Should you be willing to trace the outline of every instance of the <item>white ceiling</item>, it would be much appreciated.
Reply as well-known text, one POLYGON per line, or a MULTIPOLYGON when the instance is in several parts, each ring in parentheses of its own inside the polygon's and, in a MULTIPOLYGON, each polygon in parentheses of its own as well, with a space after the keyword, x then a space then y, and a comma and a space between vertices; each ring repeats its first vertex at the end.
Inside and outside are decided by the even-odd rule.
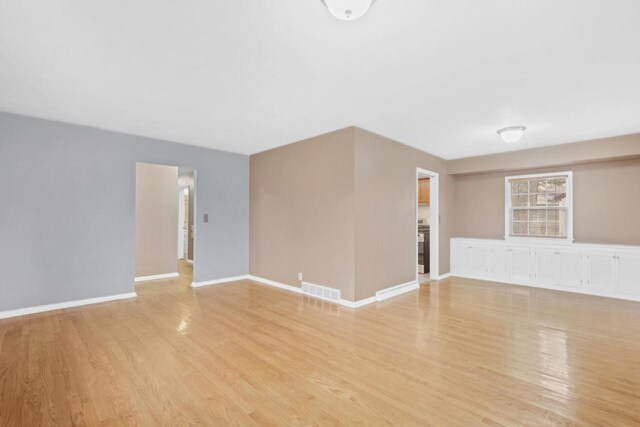
POLYGON ((0 0, 0 110, 244 153, 253 153, 354 124, 447 159, 631 133, 640 132, 640 0, 378 0, 361 20, 346 23, 333 18, 319 0, 96 0, 0 0), (522 124, 530 128, 518 144, 504 144, 494 132, 500 127, 522 124))

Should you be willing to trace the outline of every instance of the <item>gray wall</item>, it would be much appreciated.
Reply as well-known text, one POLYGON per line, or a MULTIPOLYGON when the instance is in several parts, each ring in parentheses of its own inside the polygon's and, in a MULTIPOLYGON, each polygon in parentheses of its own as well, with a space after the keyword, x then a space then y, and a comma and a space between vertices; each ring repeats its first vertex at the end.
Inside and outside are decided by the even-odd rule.
POLYGON ((81 299, 132 292, 134 288, 135 258, 135 178, 136 162, 143 162, 195 168, 196 172, 196 207, 198 215, 196 225, 194 281, 203 281, 248 273, 248 217, 249 157, 242 155, 4 113, 0 113, 0 201, 0 311, 81 299), (202 213, 209 213, 209 223, 202 223, 202 213))

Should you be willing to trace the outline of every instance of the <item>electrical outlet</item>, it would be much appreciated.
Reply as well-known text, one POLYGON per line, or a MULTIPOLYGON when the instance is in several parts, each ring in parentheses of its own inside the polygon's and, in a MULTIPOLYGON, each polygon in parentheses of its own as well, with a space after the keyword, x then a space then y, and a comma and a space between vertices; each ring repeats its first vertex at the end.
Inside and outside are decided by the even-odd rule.
POLYGON ((299 272, 298 275, 298 280, 301 281, 303 280, 303 276, 302 272, 299 272))
POLYGON ((208 213, 207 215, 206 212, 203 216, 203 222, 207 223, 209 219, 208 213))

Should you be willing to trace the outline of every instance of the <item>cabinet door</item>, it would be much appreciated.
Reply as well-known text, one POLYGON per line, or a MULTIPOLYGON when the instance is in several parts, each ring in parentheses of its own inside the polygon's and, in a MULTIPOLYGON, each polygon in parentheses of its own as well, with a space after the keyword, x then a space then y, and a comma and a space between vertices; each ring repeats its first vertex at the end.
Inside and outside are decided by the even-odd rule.
POLYGON ((509 279, 518 282, 528 282, 530 279, 530 256, 528 248, 509 248, 509 279))
POLYGON ((467 246, 460 245, 452 246, 452 251, 453 271, 457 274, 464 275, 468 274, 469 266, 469 259, 467 246))
POLYGON ((618 269, 618 285, 617 289, 618 293, 636 296, 640 296, 640 255, 630 254, 623 254, 617 253, 618 269))
POLYGON ((583 257, 582 253, 574 251, 566 251, 562 250, 557 253, 558 261, 558 285, 565 287, 581 287, 583 283, 583 257))
POLYGON ((593 290, 614 292, 615 287, 616 260, 614 252, 590 252, 587 256, 587 270, 586 275, 588 288, 593 290))
POLYGON ((534 253, 534 279, 532 283, 542 285, 556 285, 558 281, 558 252, 552 249, 536 249, 534 253))
POLYGON ((428 179, 419 179, 419 204, 423 204, 428 205, 430 202, 430 179, 426 178, 428 179))
POLYGON ((493 279, 501 281, 502 280, 509 280, 509 252, 508 248, 502 247, 493 247, 490 251, 490 275, 493 279))
POLYGON ((481 246, 468 246, 469 266, 469 274, 475 277, 483 277, 487 275, 487 269, 488 248, 481 246))

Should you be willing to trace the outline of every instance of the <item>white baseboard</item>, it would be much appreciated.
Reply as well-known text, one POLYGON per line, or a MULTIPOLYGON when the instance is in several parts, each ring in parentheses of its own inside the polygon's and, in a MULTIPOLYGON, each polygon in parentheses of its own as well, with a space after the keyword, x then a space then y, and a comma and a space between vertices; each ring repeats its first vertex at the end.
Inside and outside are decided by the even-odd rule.
POLYGON ((441 275, 436 278, 436 280, 443 280, 447 278, 451 277, 451 273, 448 273, 441 275))
POLYGON ((375 297, 377 301, 382 301, 414 290, 419 289, 419 285, 418 281, 413 281, 409 282, 387 288, 381 290, 376 292, 376 297, 375 297))
POLYGON ((301 288, 285 284, 268 279, 263 278, 258 276, 250 275, 247 277, 251 280, 259 282, 268 285, 293 292, 301 294, 302 290, 301 288))
POLYGON ((49 311, 75 307, 112 301, 131 298, 134 298, 138 295, 134 292, 128 293, 87 299, 64 302, 38 306, 31 307, 0 312, 0 319, 26 315, 49 311))
MULTIPOLYGON (((257 276, 250 275, 248 279, 271 286, 282 289, 292 292, 315 298, 315 297, 311 295, 303 294, 302 288, 300 288, 257 276)), ((343 306, 356 309, 360 307, 377 301, 375 297, 371 297, 363 300, 357 301, 356 302, 343 299, 340 299, 339 304, 343 306)), ((322 300, 329 301, 321 298, 317 298, 322 300)))
MULTIPOLYGON (((248 279, 271 286, 282 289, 292 292, 315 298, 315 297, 311 295, 303 294, 302 288, 300 288, 260 277, 256 276, 250 275, 248 279)), ((350 308, 357 308, 362 306, 376 301, 376 297, 372 297, 364 300, 356 301, 356 302, 343 299, 340 299, 339 304, 350 308)), ((317 298, 323 300, 328 301, 327 299, 317 298)))
POLYGON ((177 272, 173 272, 175 273, 169 273, 156 275, 144 276, 135 277, 134 281, 137 282, 162 279, 172 278, 179 277, 179 273, 177 272))
POLYGON ((541 289, 558 291, 582 295, 586 295, 632 301, 640 302, 640 296, 629 295, 613 293, 605 291, 601 291, 584 289, 568 289, 564 287, 549 285, 541 285, 537 283, 532 283, 525 280, 507 280, 461 274, 456 274, 452 277, 471 279, 481 281, 501 284, 521 286, 533 289, 541 289))
POLYGON ((221 284, 236 281, 249 279, 251 277, 248 275, 239 275, 241 276, 236 276, 206 281, 196 282, 191 282, 191 287, 198 287, 212 285, 221 284))
POLYGON ((347 307, 351 308, 356 309, 369 304, 374 303, 378 301, 376 297, 374 296, 362 300, 356 301, 348 301, 350 300, 341 299, 340 304, 347 307))
MULTIPOLYGON (((370 304, 390 298, 419 288, 419 285, 417 281, 410 282, 384 289, 376 293, 376 295, 368 298, 357 301, 352 301, 341 298, 339 304, 343 306, 356 309, 364 306, 370 304), (382 296, 378 296, 379 293, 382 296)), ((300 294, 303 294, 302 289, 301 288, 285 284, 249 274, 248 279, 271 286, 300 294)), ((314 297, 311 295, 304 294, 305 296, 314 297)))

